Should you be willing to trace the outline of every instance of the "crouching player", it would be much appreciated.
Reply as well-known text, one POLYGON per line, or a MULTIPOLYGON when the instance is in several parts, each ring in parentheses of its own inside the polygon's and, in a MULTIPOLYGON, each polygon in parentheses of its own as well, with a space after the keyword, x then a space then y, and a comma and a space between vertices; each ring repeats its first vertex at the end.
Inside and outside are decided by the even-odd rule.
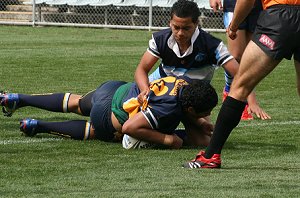
POLYGON ((19 108, 30 106, 56 112, 71 112, 90 117, 90 121, 82 120, 77 120, 58 122, 48 122, 40 120, 26 118, 20 121, 20 130, 26 135, 31 137, 39 133, 48 133, 72 138, 81 140, 92 139, 96 139, 109 142, 121 141, 124 134, 126 134, 123 143, 124 148, 135 148, 136 146, 130 145, 130 141, 135 140, 144 141, 148 143, 163 145, 176 149, 180 148, 183 144, 183 139, 176 135, 174 131, 182 120, 186 119, 191 121, 189 126, 185 126, 187 142, 196 145, 207 145, 210 139, 211 133, 213 129, 212 125, 206 118, 217 104, 218 98, 215 90, 209 83, 199 80, 192 80, 186 77, 166 77, 153 81, 150 85, 150 92, 147 99, 140 104, 137 97, 140 92, 135 83, 128 83, 121 81, 109 81, 104 83, 95 90, 90 92, 85 95, 80 95, 68 93, 58 93, 38 95, 30 95, 11 93, 5 93, 0 95, 1 103, 4 112, 6 116, 11 116, 14 111, 19 108))

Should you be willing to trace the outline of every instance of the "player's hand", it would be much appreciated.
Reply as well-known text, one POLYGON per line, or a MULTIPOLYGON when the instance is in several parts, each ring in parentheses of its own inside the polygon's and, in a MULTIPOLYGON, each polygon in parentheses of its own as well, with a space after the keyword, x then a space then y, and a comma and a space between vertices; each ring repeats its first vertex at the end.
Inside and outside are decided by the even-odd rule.
POLYGON ((138 101, 140 104, 144 104, 143 103, 147 98, 149 94, 149 90, 144 90, 143 92, 142 90, 138 96, 138 101))
POLYGON ((237 30, 234 30, 230 28, 230 25, 226 30, 226 32, 229 38, 233 40, 236 39, 237 35, 237 32, 236 34, 237 30))
POLYGON ((173 149, 177 149, 181 148, 183 144, 183 140, 175 134, 171 135, 173 139, 173 140, 171 144, 171 148, 173 149))
POLYGON ((211 123, 206 121, 201 124, 201 128, 199 132, 204 135, 212 136, 213 131, 214 129, 214 125, 211 123))
POLYGON ((223 8, 221 0, 211 0, 209 1, 210 3, 210 7, 214 10, 212 11, 217 12, 219 10, 221 10, 222 12, 223 8))
POLYGON ((250 103, 248 109, 249 113, 254 114, 259 118, 263 120, 271 119, 271 115, 270 117, 262 108, 257 105, 250 105, 250 103))

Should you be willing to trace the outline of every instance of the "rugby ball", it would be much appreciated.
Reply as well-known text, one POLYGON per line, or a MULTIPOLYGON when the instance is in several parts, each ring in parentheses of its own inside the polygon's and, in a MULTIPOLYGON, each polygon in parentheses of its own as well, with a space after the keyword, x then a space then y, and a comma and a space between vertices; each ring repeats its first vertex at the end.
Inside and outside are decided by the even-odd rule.
POLYGON ((144 141, 142 141, 125 134, 123 137, 122 144, 123 148, 128 149, 135 149, 150 148, 154 146, 154 145, 155 144, 144 141))

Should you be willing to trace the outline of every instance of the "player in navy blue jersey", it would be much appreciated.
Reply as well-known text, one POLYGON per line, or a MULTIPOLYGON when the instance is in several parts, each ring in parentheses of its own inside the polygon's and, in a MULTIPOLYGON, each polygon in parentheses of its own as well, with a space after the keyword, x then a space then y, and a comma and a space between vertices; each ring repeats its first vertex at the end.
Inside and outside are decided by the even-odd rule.
POLYGON ((30 106, 56 112, 71 112, 90 117, 90 121, 82 120, 77 120, 61 122, 48 122, 32 119, 25 119, 20 122, 20 130, 28 136, 34 136, 38 133, 47 133, 60 135, 70 137, 74 139, 98 139, 104 141, 120 141, 121 137, 125 134, 138 140, 168 146, 171 148, 179 148, 183 145, 183 140, 173 133, 183 118, 195 120, 195 126, 188 126, 186 131, 188 140, 191 144, 197 145, 202 144, 208 144, 212 129, 203 128, 211 125, 202 118, 210 115, 211 110, 216 106, 218 99, 217 95, 213 87, 205 81, 197 80, 192 80, 187 77, 166 77, 154 81, 150 84, 148 97, 143 104, 140 104, 137 97, 140 92, 136 83, 128 83, 121 81, 109 81, 103 84, 95 90, 90 92, 85 95, 81 95, 66 93, 62 93, 35 95, 30 95, 9 93, 0 95, 1 103, 6 116, 11 116, 15 110, 23 107, 30 106))
MULTIPOLYGON (((228 31, 236 31, 238 37, 234 40, 230 39, 227 35, 227 39, 228 47, 229 51, 238 62, 240 62, 243 53, 252 36, 256 26, 257 20, 261 11, 262 11, 262 7, 261 0, 256 0, 254 5, 248 16, 245 19, 238 27, 237 29, 228 31)), ((223 19, 225 27, 227 30, 232 20, 234 8, 237 0, 224 0, 223 3, 219 0, 210 0, 210 5, 216 13, 219 10, 223 11, 223 19)), ((223 102, 229 93, 233 78, 231 74, 225 71, 225 86, 223 92, 223 102)), ((246 106, 241 117, 242 120, 253 120, 252 111, 254 110, 247 105, 246 106)), ((247 100, 252 99, 250 96, 247 100)), ((271 117, 267 117, 268 119, 271 117)))
MULTIPOLYGON (((139 96, 139 101, 142 102, 147 96, 149 92, 149 82, 162 77, 169 76, 187 76, 193 79, 204 79, 208 81, 211 81, 216 68, 221 67, 234 76, 238 70, 239 64, 229 52, 223 42, 219 39, 202 30, 202 29, 198 27, 198 20, 200 13, 198 6, 195 2, 184 0, 179 0, 172 5, 170 16, 170 28, 156 32, 152 36, 152 38, 149 42, 149 47, 142 57, 141 60, 136 69, 135 75, 135 79, 141 92, 139 96), (149 76, 147 76, 158 60, 161 60, 159 67, 149 76)), ((249 100, 249 104, 256 116, 262 119, 267 119, 269 118, 268 114, 261 109, 256 100, 254 93, 252 93, 249 100)))

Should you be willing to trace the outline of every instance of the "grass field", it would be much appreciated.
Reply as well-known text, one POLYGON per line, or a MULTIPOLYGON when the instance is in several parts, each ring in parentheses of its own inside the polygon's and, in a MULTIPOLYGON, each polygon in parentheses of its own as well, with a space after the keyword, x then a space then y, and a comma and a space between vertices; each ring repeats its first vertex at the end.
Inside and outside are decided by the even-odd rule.
MULTIPOLYGON (((240 123, 229 138, 222 152, 222 170, 189 170, 181 168, 182 163, 193 158, 200 148, 176 150, 124 150, 120 144, 114 144, 97 141, 76 141, 48 135, 39 135, 33 138, 22 137, 17 126, 20 118, 28 117, 52 121, 70 119, 81 119, 82 117, 70 114, 55 113, 29 108, 20 109, 10 118, 0 116, 0 197, 156 197, 300 197, 300 191, 300 129, 299 100, 296 91, 293 62, 284 60, 256 89, 260 103, 273 118, 268 121, 254 120, 240 123)), ((96 87, 104 81, 113 79, 133 81, 133 72, 148 44, 152 32, 142 31, 68 28, 41 28, 6 26, 0 26, 0 49, 1 73, 0 88, 18 93, 39 93, 62 92, 84 93, 96 87)), ((221 97, 224 80, 223 70, 219 69, 214 76, 213 84, 221 97)), ((221 102, 212 114, 213 121, 215 121, 221 102)), ((222 34, 216 35, 224 40, 222 34)))

